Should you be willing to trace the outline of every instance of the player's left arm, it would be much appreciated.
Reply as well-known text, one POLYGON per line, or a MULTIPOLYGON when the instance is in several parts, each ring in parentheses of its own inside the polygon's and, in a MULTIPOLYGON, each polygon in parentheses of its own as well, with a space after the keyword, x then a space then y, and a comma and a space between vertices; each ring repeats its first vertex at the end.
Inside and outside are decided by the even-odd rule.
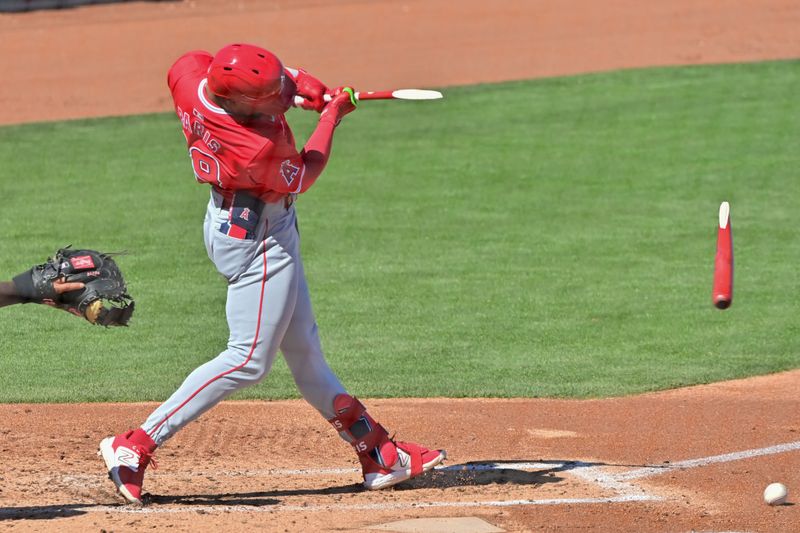
POLYGON ((295 84, 297 88, 296 92, 298 96, 303 97, 303 101, 300 105, 301 108, 321 112, 325 106, 325 95, 330 93, 329 88, 317 78, 300 68, 285 67, 284 72, 295 84))

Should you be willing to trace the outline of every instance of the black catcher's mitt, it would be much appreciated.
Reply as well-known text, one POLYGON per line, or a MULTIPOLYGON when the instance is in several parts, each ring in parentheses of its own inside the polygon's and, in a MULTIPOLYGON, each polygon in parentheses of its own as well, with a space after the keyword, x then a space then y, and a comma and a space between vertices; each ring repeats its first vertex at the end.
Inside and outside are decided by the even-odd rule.
POLYGON ((134 311, 134 301, 127 291, 122 273, 110 255, 92 250, 73 250, 68 247, 57 251, 56 255, 43 264, 35 266, 30 270, 14 278, 14 282, 20 295, 30 301, 50 305, 85 318, 91 323, 106 326, 126 326, 134 311), (54 282, 60 280, 66 282, 84 282, 85 288, 58 294, 54 287, 54 282))

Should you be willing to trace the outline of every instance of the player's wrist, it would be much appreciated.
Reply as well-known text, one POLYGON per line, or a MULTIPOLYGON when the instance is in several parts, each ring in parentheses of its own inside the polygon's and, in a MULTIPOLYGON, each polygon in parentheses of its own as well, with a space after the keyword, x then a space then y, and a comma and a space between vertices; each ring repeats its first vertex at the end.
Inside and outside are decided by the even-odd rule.
POLYGON ((14 304, 23 303, 24 301, 18 294, 15 286, 12 281, 6 281, 4 282, 0 282, 0 307, 14 304))
POLYGON ((39 293, 36 289, 33 279, 33 268, 20 274, 14 277, 11 284, 14 294, 22 300, 20 301, 41 303, 45 295, 39 293))

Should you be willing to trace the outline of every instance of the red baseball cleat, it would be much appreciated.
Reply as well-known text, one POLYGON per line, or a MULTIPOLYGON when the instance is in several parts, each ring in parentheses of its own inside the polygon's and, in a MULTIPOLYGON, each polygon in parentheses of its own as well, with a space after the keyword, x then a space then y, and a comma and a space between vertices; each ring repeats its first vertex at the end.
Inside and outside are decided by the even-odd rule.
POLYGON ((430 450, 417 444, 408 442, 396 442, 388 438, 383 444, 367 453, 359 454, 364 480, 364 487, 370 490, 376 490, 390 487, 419 475, 432 469, 446 459, 446 452, 442 450, 430 450))
POLYGON ((119 493, 130 503, 142 504, 142 488, 144 473, 148 465, 152 462, 154 469, 158 467, 152 456, 156 446, 146 433, 140 429, 104 439, 100 442, 98 455, 102 456, 108 470, 109 477, 114 483, 119 493), (135 442, 132 438, 138 441, 145 441, 145 443, 135 442))

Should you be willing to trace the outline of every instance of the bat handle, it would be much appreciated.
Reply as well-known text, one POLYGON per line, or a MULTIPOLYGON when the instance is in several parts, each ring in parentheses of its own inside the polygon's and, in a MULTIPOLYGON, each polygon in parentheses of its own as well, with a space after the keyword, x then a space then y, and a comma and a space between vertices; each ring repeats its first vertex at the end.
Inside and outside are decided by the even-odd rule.
MULTIPOLYGON (((304 99, 302 96, 296 95, 294 98, 294 104, 297 108, 298 107, 303 103, 304 99)), ((330 102, 333 98, 330 94, 325 94, 324 97, 325 102, 330 102)), ((359 98, 360 93, 355 91, 354 95, 357 101, 359 98)))

